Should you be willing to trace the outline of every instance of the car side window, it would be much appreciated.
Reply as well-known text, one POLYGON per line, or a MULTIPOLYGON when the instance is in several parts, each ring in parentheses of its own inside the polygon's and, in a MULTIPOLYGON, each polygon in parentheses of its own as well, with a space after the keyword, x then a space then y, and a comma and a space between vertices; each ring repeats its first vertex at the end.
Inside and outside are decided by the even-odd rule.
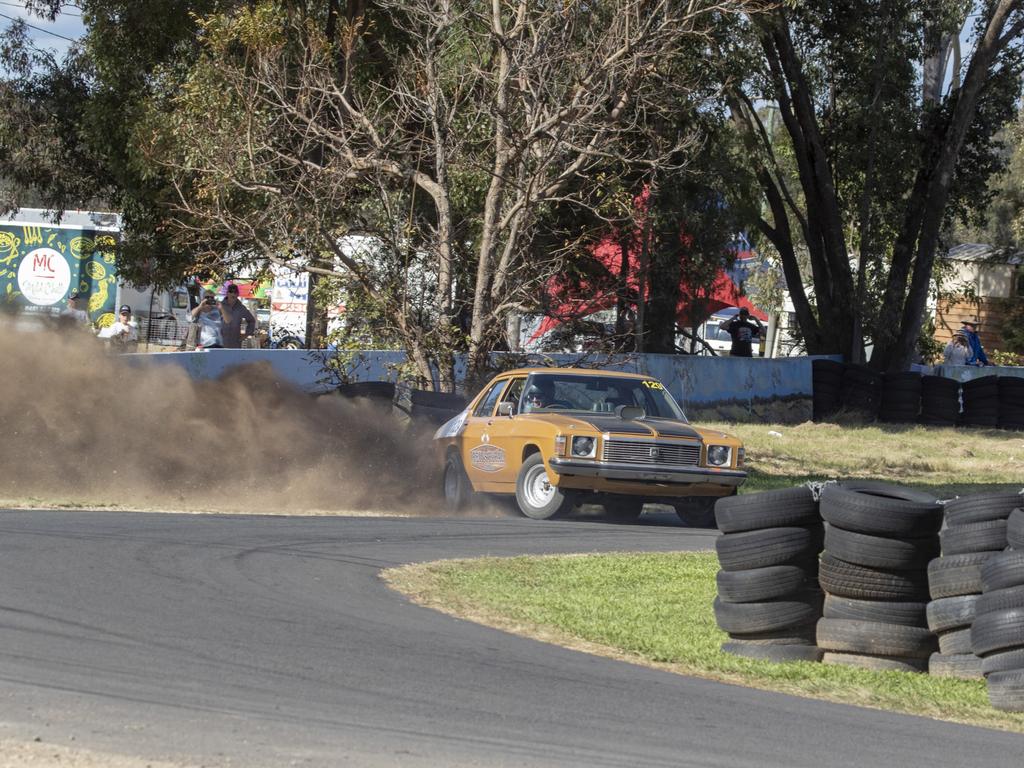
POLYGON ((499 397, 508 380, 499 380, 492 385, 473 411, 473 417, 485 417, 493 414, 499 397))
POLYGON ((524 378, 517 378, 512 380, 510 385, 501 398, 501 402, 511 402, 515 406, 513 411, 518 413, 519 405, 526 379, 524 378))

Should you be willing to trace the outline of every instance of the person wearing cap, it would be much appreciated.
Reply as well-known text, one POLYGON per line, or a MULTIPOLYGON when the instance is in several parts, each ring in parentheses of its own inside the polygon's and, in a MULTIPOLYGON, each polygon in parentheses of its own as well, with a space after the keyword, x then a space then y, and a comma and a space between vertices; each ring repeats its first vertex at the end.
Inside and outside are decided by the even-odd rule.
POLYGON ((239 287, 233 283, 228 285, 222 308, 226 308, 228 317, 224 319, 222 326, 223 347, 228 348, 242 348, 242 339, 252 336, 256 330, 256 323, 255 318, 248 308, 239 299, 239 287), (246 321, 246 330, 243 335, 241 328, 242 321, 246 321))
POLYGON ((81 328, 89 325, 89 318, 87 312, 80 307, 82 300, 78 292, 71 292, 68 297, 67 303, 67 307, 61 311, 59 318, 59 323, 61 327, 77 327, 81 328))
POLYGON ((122 305, 119 310, 118 320, 105 328, 101 329, 98 335, 99 338, 108 340, 113 348, 123 352, 134 351, 138 342, 138 329, 132 321, 132 313, 130 305, 122 305))
POLYGON ((982 347, 979 336, 977 332, 977 324, 972 321, 962 321, 962 326, 961 331, 966 337, 971 353, 966 365, 987 366, 991 364, 990 363, 982 347))
POLYGON ((947 365, 962 366, 967 365, 972 354, 966 334, 962 330, 958 330, 944 349, 943 358, 943 364, 947 365))
POLYGON ((738 315, 720 323, 720 328, 728 332, 732 339, 730 354, 737 357, 752 357, 752 341, 763 333, 763 325, 757 317, 751 318, 749 311, 746 307, 740 309, 738 315))

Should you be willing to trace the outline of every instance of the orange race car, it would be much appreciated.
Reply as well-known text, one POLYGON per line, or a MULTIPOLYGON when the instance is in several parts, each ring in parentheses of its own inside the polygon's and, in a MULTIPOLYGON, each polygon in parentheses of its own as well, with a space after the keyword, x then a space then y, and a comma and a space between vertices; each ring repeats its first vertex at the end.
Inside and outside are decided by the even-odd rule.
POLYGON ((742 441, 725 433, 689 425, 682 411, 662 383, 648 376, 596 370, 542 368, 507 371, 494 378, 460 414, 440 427, 433 438, 444 463, 443 491, 450 509, 464 507, 473 491, 514 495, 519 508, 528 518, 545 519, 554 517, 587 500, 601 503, 609 514, 625 518, 639 516, 645 502, 672 504, 683 521, 693 525, 714 525, 713 506, 717 498, 735 493, 745 479, 742 441))

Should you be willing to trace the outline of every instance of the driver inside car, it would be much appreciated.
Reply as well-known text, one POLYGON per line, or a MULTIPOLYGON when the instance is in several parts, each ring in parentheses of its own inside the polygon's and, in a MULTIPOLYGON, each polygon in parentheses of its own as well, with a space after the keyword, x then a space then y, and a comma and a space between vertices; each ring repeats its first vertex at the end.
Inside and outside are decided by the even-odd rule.
POLYGON ((528 412, 546 407, 552 403, 554 399, 554 385, 548 382, 541 382, 531 386, 526 395, 524 412, 528 412))

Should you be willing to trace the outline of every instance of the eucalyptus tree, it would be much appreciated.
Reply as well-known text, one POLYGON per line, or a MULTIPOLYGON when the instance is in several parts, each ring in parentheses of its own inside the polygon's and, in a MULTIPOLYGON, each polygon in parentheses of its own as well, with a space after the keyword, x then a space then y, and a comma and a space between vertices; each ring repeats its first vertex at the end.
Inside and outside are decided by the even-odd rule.
POLYGON ((752 206, 759 231, 777 250, 808 352, 841 353, 851 360, 861 359, 866 338, 873 343, 872 365, 880 369, 902 370, 914 357, 943 228, 951 220, 985 204, 988 180, 1005 162, 996 134, 1014 115, 1021 88, 1023 11, 1021 0, 994 0, 976 3, 947 0, 808 0, 752 17, 747 44, 722 53, 750 63, 746 81, 730 93, 734 121, 747 140, 748 168, 761 193, 752 206), (961 36, 970 43, 961 51, 961 36))

